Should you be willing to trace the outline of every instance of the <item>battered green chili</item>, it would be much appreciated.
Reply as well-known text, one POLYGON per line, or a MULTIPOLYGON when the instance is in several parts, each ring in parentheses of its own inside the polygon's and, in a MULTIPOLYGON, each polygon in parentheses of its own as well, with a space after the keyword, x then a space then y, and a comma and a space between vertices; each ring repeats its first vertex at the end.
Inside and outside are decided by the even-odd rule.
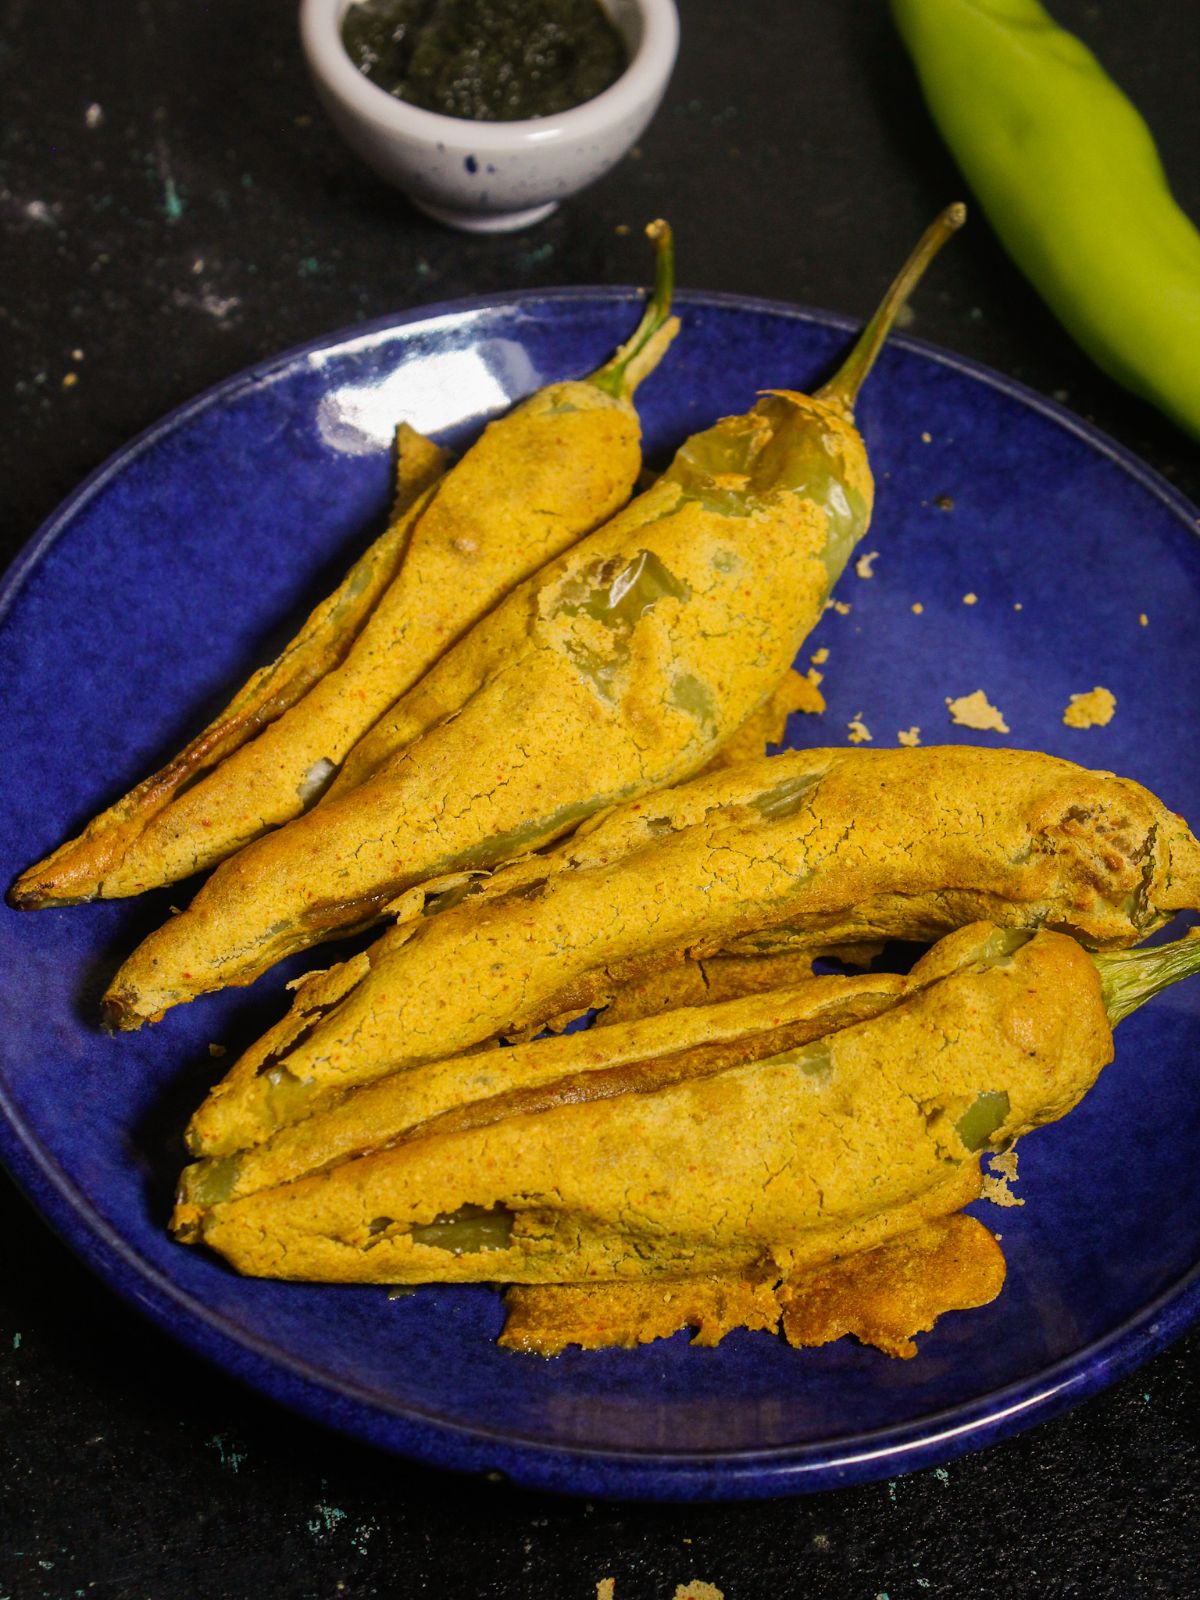
POLYGON ((318 806, 224 862, 184 912, 144 941, 118 973, 103 1003, 110 1023, 132 1028, 205 991, 251 980, 288 953, 379 919, 398 895, 430 880, 490 866, 548 843, 593 813, 700 771, 773 696, 824 608, 833 582, 869 521, 873 488, 865 447, 852 421, 855 397, 904 299, 938 248, 963 221, 964 208, 952 205, 928 230, 839 372, 812 397, 780 389, 689 439, 657 482, 602 527, 516 586, 363 736, 318 806))

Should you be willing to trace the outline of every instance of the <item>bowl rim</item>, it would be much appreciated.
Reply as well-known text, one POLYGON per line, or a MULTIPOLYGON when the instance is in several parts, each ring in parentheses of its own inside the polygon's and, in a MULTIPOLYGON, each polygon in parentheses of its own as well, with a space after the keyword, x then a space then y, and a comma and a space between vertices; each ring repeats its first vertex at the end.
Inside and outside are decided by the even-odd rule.
POLYGON ((631 117, 644 102, 662 90, 674 66, 679 42, 679 19, 675 0, 623 0, 641 16, 642 37, 623 73, 603 92, 554 117, 499 121, 479 121, 432 112, 400 101, 365 76, 353 63, 341 40, 340 23, 353 0, 300 0, 300 33, 312 75, 355 117, 388 134, 440 146, 462 146, 487 153, 501 153, 595 135, 631 117))

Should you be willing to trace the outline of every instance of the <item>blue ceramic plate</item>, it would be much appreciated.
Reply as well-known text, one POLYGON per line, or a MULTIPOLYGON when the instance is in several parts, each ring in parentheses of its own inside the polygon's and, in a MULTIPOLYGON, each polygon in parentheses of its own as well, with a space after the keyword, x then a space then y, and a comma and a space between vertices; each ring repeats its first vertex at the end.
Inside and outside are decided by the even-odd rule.
MULTIPOLYGON (((184 1008, 139 1034, 110 1039, 95 1028, 96 996, 124 952, 191 889, 185 886, 140 900, 22 915, 0 910, 0 1151, 44 1214, 105 1279, 186 1343, 267 1394, 352 1434, 426 1461, 574 1492, 682 1499, 780 1494, 880 1476, 947 1459, 1059 1410, 1134 1366, 1181 1329, 1200 1304, 1200 1206, 1190 1164, 1200 1130, 1195 1068, 1200 982, 1168 993, 1121 1026, 1117 1058, 1080 1110, 1021 1145, 1021 1209, 988 1211, 1010 1261, 1009 1283, 994 1306, 945 1318, 908 1363, 848 1343, 800 1353, 764 1334, 734 1333, 716 1350, 690 1349, 685 1334, 635 1352, 569 1353, 549 1363, 496 1349, 500 1296, 484 1287, 429 1288, 391 1301, 384 1290, 242 1281, 205 1253, 173 1245, 163 1231, 186 1118, 219 1071, 206 1046, 244 1047, 283 1009, 282 974, 184 1008)), ((382 525, 389 494, 389 439, 397 418, 462 442, 489 416, 544 381, 591 370, 630 328, 632 296, 594 290, 437 308, 329 339, 236 378, 151 429, 82 487, 39 535, 0 593, 0 703, 6 746, 0 864, 5 882, 175 749, 272 648, 382 525)), ((844 743, 850 719, 861 715, 879 746, 916 724, 925 743, 961 738, 1036 747, 1135 777, 1193 819, 1200 817, 1200 749, 1188 717, 1200 666, 1200 551, 1193 510, 1141 465, 1063 411, 961 360, 897 339, 883 356, 859 412, 878 478, 874 577, 842 580, 848 614, 830 612, 808 648, 827 647, 825 716, 792 718, 795 744, 844 743), (950 725, 945 700, 981 688, 1005 714, 1011 736, 973 735, 950 725), (1070 695, 1101 683, 1117 695, 1117 714, 1108 728, 1072 732, 1060 720, 1070 695)), ((809 388, 846 345, 847 325, 833 318, 732 298, 687 297, 682 337, 640 396, 651 461, 722 412, 744 409, 764 384, 809 388)))

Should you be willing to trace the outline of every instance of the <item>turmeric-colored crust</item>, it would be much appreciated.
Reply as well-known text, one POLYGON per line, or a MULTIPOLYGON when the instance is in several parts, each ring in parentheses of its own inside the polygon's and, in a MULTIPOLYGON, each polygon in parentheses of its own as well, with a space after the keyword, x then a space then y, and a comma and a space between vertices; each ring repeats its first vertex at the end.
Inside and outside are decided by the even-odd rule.
MULTIPOLYGON (((407 1139, 476 1126, 518 1113, 527 1115, 565 1102, 647 1092, 791 1048, 878 1013, 922 980, 884 973, 855 979, 805 977, 795 986, 744 995, 719 1004, 710 997, 603 1027, 425 1062, 340 1094, 321 1112, 284 1125, 265 1142, 185 1168, 180 1187, 180 1201, 207 1203, 241 1197, 407 1139)), ((291 1085, 268 1070, 264 1087, 269 1107, 285 1109, 291 1085)))
POLYGON ((509 1287, 504 1298, 506 1318, 498 1343, 503 1347, 545 1357, 555 1356, 571 1345, 586 1350, 637 1347, 671 1335, 683 1328, 694 1329, 693 1345, 712 1347, 734 1328, 775 1332, 779 1326, 780 1309, 773 1282, 712 1277, 657 1284, 554 1285, 509 1287))
MULTIPOLYGON (((617 1074, 586 1070, 536 1084, 532 1097, 508 1084, 503 1051, 456 1061, 458 1106, 436 1117, 395 1100, 372 1131, 373 1148, 289 1182, 226 1200, 189 1196, 181 1231, 223 1253, 239 1271, 255 1275, 351 1282, 489 1281, 539 1283, 734 1275, 772 1263, 781 1275, 876 1245, 979 1194, 979 1151, 1003 1146, 1073 1107, 1112 1054, 1096 966, 1073 939, 1044 931, 1020 941, 980 924, 941 941, 879 1010, 821 1034, 760 1031, 753 1060, 693 1058, 679 1071, 617 1074)), ((794 994, 802 1010, 818 984, 860 993, 877 978, 811 980, 794 994)), ((570 1039, 554 1038, 527 1046, 535 1071, 538 1051, 562 1061, 570 1039)), ((291 1137, 321 1140, 323 1117, 315 1116, 291 1137)), ((626 1050, 651 1020, 624 1025, 626 1050)), ((600 1051, 621 1028, 597 1030, 600 1051)), ((762 1008, 763 996, 728 1006, 762 1008)))
POLYGON ((1103 948, 1133 944, 1182 906, 1200 904, 1200 850, 1182 822, 1138 785, 1036 753, 951 747, 793 752, 710 776, 617 809, 555 850, 494 875, 475 897, 393 929, 352 964, 301 989, 293 1011, 239 1060, 192 1121, 195 1152, 220 1154, 260 1141, 341 1089, 423 1061, 438 1059, 607 1002, 631 980, 691 952, 702 957, 760 936, 785 934, 796 953, 874 937, 927 940, 982 916, 1007 927, 1059 927, 1103 948), (287 1105, 275 1089, 286 1078, 287 1105))
POLYGON ((994 1301, 1003 1288, 1007 1264, 993 1233, 975 1218, 959 1213, 924 1224, 921 1228, 874 1249, 790 1277, 778 1290, 783 1332, 789 1343, 797 1347, 820 1346, 850 1335, 894 1358, 910 1359, 918 1353, 914 1335, 931 1330, 943 1313, 980 1307, 994 1301))
MULTIPOLYGON (((253 674, 227 707, 167 764, 95 818, 82 833, 21 874, 9 891, 8 902, 20 910, 90 900, 105 893, 105 882, 146 850, 142 838, 187 789, 302 701, 312 687, 342 662, 403 560, 413 523, 428 491, 447 469, 448 453, 404 423, 397 430, 396 496, 390 525, 352 567, 339 587, 313 610, 296 636, 273 662, 253 674)), ((217 839, 208 850, 223 848, 217 839)))
POLYGON ((572 1284, 509 1287, 504 1297, 506 1320, 498 1342, 503 1347, 545 1357, 556 1356, 571 1345, 586 1350, 633 1348, 689 1328, 694 1346, 714 1346, 735 1329, 776 1332, 780 1326, 792 1346, 818 1346, 850 1335, 890 1356, 908 1359, 917 1354, 915 1335, 931 1330, 943 1313, 985 1306, 998 1296, 1005 1280, 1005 1259, 993 1234, 972 1216, 957 1213, 925 1223, 877 1247, 793 1274, 785 1280, 713 1277, 662 1283, 572 1284))
POLYGON ((825 708, 824 699, 815 683, 799 674, 794 668, 789 668, 764 705, 754 712, 720 749, 704 771, 713 771, 755 759, 770 753, 769 747, 781 745, 785 737, 788 717, 794 713, 820 714, 825 708))
POLYGON ((277 709, 270 726, 250 725, 251 740, 220 744, 207 775, 192 761, 180 782, 173 762, 165 800, 163 774, 143 785, 129 817, 119 807, 94 824, 85 849, 29 870, 13 890, 23 903, 133 895, 211 867, 266 832, 298 816, 320 795, 354 745, 396 698, 412 687, 442 653, 515 584, 611 516, 627 498, 640 466, 640 428, 632 404, 585 381, 550 385, 489 426, 460 462, 404 511, 321 611, 338 623, 340 648, 277 709), (354 629, 342 627, 347 596, 353 603, 354 629), (53 885, 69 864, 71 876, 60 893, 53 885))
POLYGON ((703 1006, 730 999, 788 988, 812 976, 812 955, 807 953, 713 958, 702 961, 681 958, 677 962, 641 976, 618 988, 610 1004, 598 1015, 597 1026, 606 1026, 660 1013, 681 1006, 703 1006))
POLYGON ((121 968, 106 998, 108 1019, 130 1027, 210 989, 249 982, 288 953, 378 919, 392 898, 431 877, 511 859, 559 837, 601 808, 696 773, 774 692, 821 612, 829 586, 870 514, 871 482, 861 441, 853 428, 801 395, 773 398, 687 442, 658 483, 602 527, 518 588, 444 657, 365 739, 322 805, 245 848, 216 871, 185 912, 151 935, 121 968), (829 479, 825 500, 811 490, 817 468, 829 479))

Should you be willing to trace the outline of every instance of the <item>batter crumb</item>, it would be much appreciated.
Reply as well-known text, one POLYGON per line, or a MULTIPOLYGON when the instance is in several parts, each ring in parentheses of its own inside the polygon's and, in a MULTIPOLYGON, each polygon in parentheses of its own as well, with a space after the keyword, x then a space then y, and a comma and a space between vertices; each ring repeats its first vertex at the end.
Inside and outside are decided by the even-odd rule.
POLYGON ((932 442, 932 436, 927 430, 921 433, 921 439, 923 443, 928 444, 932 442))
POLYGON ((825 609, 828 610, 832 609, 838 614, 844 616, 849 614, 851 610, 851 604, 835 599, 826 600, 825 609))
POLYGON ((1013 608, 1015 611, 1019 611, 1023 610, 1023 604, 1020 602, 1015 602, 1013 608))
POLYGON ((947 697, 946 702, 953 723, 978 731, 992 731, 1008 734, 1010 730, 1000 710, 989 703, 984 692, 981 688, 972 694, 952 699, 947 697))
POLYGON ((914 747, 920 745, 920 728, 916 724, 906 730, 900 730, 897 735, 898 743, 903 746, 914 747))
POLYGON ((1148 626, 1148 615, 1144 612, 1139 615, 1138 621, 1140 626, 1144 627, 1148 626))
POLYGON ((977 602, 977 595, 973 592, 967 592, 962 598, 962 604, 969 606, 974 606, 977 602))
POLYGON ((208 1048, 208 1053, 211 1058, 218 1059, 224 1057, 227 1052, 227 1047, 218 1043, 209 1043, 208 1048))
POLYGON ((942 494, 936 497, 933 503, 936 508, 944 512, 951 512, 954 508, 954 501, 950 496, 942 494))
POLYGON ((724 1600, 723 1592, 713 1585, 705 1581, 694 1579, 685 1584, 677 1586, 673 1600, 724 1600))
POLYGON ((1013 1193, 1011 1186, 1018 1181, 1018 1151, 1014 1148, 1002 1154, 989 1157, 990 1171, 985 1171, 982 1183, 981 1198, 1001 1207, 1009 1208, 1023 1206, 1024 1200, 1013 1193))
POLYGON ((1112 719, 1116 705, 1116 698, 1107 688, 1097 686, 1087 693, 1073 694, 1062 718, 1064 725, 1073 728, 1084 729, 1096 726, 1106 726, 1112 719))
POLYGON ((848 724, 848 739, 853 745, 872 741, 872 735, 862 719, 861 711, 848 724))
POLYGON ((911 609, 914 615, 922 615, 924 608, 920 602, 912 603, 911 609))
POLYGON ((856 560, 855 567, 857 576, 862 579, 869 579, 874 576, 873 564, 879 555, 879 551, 870 551, 865 553, 856 560))
POLYGON ((614 1600, 615 1579, 610 1576, 598 1581, 596 1587, 596 1600, 614 1600))
POLYGON ((819 667, 825 664, 829 657, 829 651, 827 647, 820 647, 810 658, 811 663, 815 666, 819 667))

